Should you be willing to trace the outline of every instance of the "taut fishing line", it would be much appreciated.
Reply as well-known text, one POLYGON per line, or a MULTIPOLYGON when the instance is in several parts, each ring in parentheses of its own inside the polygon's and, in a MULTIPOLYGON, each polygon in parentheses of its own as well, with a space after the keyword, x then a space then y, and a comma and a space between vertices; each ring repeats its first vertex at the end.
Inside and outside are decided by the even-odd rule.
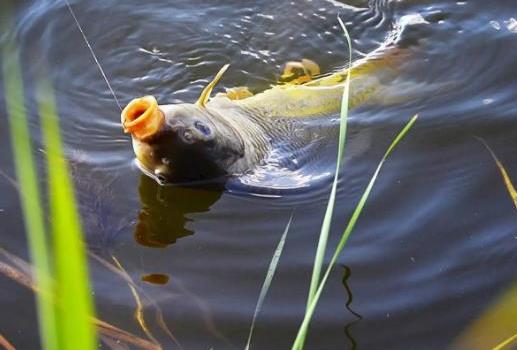
POLYGON ((65 3, 77 26, 90 52, 102 75, 116 103, 122 112, 122 108, 112 87, 108 80, 108 79, 94 52, 92 47, 89 42, 71 6, 67 0, 63 0, 65 3))

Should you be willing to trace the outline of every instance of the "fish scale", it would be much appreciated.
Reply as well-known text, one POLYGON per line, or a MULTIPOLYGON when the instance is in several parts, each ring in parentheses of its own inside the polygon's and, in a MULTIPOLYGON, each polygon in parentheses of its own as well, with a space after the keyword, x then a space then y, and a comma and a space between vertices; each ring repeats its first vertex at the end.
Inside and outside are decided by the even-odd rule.
POLYGON ((365 57, 354 62, 351 67, 346 67, 333 73, 299 85, 278 85, 262 92, 242 99, 231 99, 229 94, 218 94, 210 99, 211 92, 228 68, 228 64, 223 66, 208 85, 204 88, 195 104, 159 105, 154 97, 148 96, 133 100, 124 110, 121 117, 125 131, 132 133, 135 152, 141 165, 149 175, 154 176, 162 183, 176 179, 182 181, 207 179, 223 175, 236 176, 247 175, 273 168, 296 171, 309 162, 315 160, 317 164, 319 151, 337 137, 338 128, 328 124, 331 116, 340 112, 346 78, 350 76, 350 91, 348 103, 350 109, 372 102, 389 102, 389 93, 385 83, 393 81, 398 75, 401 61, 406 59, 409 51, 390 41, 365 57))
MULTIPOLYGON (((316 158, 319 150, 338 135, 338 129, 317 121, 321 118, 336 115, 340 110, 345 78, 350 70, 345 68, 334 73, 301 85, 280 85, 253 96, 240 100, 230 100, 223 95, 219 95, 210 100, 206 108, 221 115, 232 122, 238 129, 244 132, 248 146, 246 157, 253 158, 243 163, 261 165, 272 163, 278 167, 294 170, 316 158), (308 126, 307 121, 315 120, 315 126, 308 126), (313 131, 317 127, 319 131, 313 131)), ((407 56, 404 49, 392 46, 380 48, 365 58, 357 61, 352 65, 351 88, 349 99, 349 108, 351 109, 382 98, 383 81, 390 81, 398 75, 397 66, 400 60, 407 56)), ((232 170, 241 174, 241 169, 236 168, 232 170)))
POLYGON ((383 81, 391 81, 397 76, 399 63, 408 56, 408 51, 395 46, 383 46, 365 58, 357 61, 352 65, 352 69, 345 68, 337 72, 301 85, 284 85, 276 86, 261 93, 245 99, 233 101, 238 107, 253 111, 262 110, 261 114, 265 119, 277 117, 296 118, 311 117, 329 115, 339 112, 346 77, 351 70, 350 108, 354 108, 368 101, 374 101, 383 86, 383 81))

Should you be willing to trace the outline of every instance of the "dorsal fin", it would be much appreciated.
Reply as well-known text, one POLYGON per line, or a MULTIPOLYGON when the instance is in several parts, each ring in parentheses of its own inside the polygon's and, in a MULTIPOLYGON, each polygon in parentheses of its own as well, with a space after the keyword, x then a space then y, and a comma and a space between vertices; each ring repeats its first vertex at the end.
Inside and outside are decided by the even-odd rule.
POLYGON ((203 90, 196 103, 197 105, 201 107, 205 107, 206 104, 214 87, 219 81, 229 66, 229 64, 225 64, 219 71, 213 79, 203 90))

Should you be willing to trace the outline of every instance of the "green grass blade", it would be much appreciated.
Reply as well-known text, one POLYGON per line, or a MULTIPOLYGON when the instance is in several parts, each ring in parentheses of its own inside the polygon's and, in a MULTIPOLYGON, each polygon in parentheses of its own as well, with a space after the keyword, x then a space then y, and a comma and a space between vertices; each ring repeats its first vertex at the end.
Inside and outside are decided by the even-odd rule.
POLYGON ((257 317, 261 309, 266 296, 269 290, 271 282, 273 278, 277 268, 278 262, 282 253, 286 238, 288 232, 293 218, 294 213, 292 213, 278 244, 276 248, 271 261, 264 281, 261 289, 254 313, 250 330, 245 348, 245 350, 249 350, 256 320, 257 317))
MULTIPOLYGON (((344 24, 338 15, 338 20, 343 30, 348 46, 348 73, 344 85, 341 103, 339 136, 337 158, 335 172, 330 194, 320 232, 309 289, 307 304, 308 309, 316 293, 320 280, 321 273, 326 251, 329 233, 332 220, 339 176, 339 171, 341 167, 345 148, 349 105, 350 85, 350 79, 352 71, 352 49, 350 36, 344 24)), ((303 340, 299 347, 303 349, 303 340)))
POLYGON ((56 323, 52 293, 53 287, 51 276, 51 267, 48 254, 48 245, 45 233, 45 224, 41 202, 41 196, 38 185, 38 176, 32 151, 32 146, 28 123, 28 119, 24 103, 24 90, 21 69, 19 62, 19 52, 11 32, 13 27, 11 18, 12 14, 9 1, 5 1, 0 7, 0 29, 4 36, 4 42, 1 43, 2 63, 6 109, 9 122, 10 136, 16 174, 20 187, 19 196, 25 224, 29 248, 29 252, 34 265, 35 280, 40 291, 36 296, 36 305, 38 313, 38 321, 42 348, 48 350, 57 349, 57 340, 56 323))
POLYGON ((317 304, 331 271, 337 260, 350 235, 353 230, 358 219, 365 205, 373 186, 384 163, 393 150, 397 145, 406 135, 408 131, 412 128, 418 117, 416 114, 397 135, 380 161, 375 171, 357 205, 342 235, 324 275, 319 285, 314 297, 305 314, 304 319, 298 333, 292 348, 295 349, 302 349, 307 333, 309 324, 317 304))
POLYGON ((326 250, 329 232, 332 219, 339 176, 339 171, 341 167, 345 146, 347 126, 349 101, 350 81, 352 61, 352 53, 351 40, 348 32, 342 20, 338 16, 338 20, 343 30, 348 46, 348 54, 349 52, 348 63, 349 67, 347 77, 344 84, 344 90, 342 96, 340 118, 340 125, 337 157, 335 173, 328 202, 320 232, 310 284, 307 306, 309 306, 316 292, 320 279, 321 272, 326 250))
POLYGON ((43 137, 46 148, 49 184, 50 214, 53 235, 55 263, 56 287, 56 295, 59 300, 57 311, 59 319, 58 323, 60 334, 60 348, 65 349, 93 349, 97 348, 96 333, 90 317, 94 316, 84 243, 82 239, 83 235, 74 192, 74 187, 70 177, 62 146, 59 123, 52 85, 43 75, 37 82, 37 94, 39 111, 41 119, 43 137))

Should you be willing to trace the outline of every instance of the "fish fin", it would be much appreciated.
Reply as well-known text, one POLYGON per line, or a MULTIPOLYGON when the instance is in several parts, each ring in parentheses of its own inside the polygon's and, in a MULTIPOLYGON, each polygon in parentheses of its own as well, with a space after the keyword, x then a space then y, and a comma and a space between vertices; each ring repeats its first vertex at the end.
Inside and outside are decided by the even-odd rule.
POLYGON ((308 82, 312 80, 316 76, 320 75, 321 71, 319 65, 315 62, 309 59, 304 58, 300 61, 290 61, 285 64, 283 72, 278 81, 279 84, 300 85, 308 82))
POLYGON ((211 82, 204 88, 196 103, 197 105, 201 107, 205 107, 206 103, 207 103, 211 93, 216 84, 217 84, 229 66, 229 64, 225 64, 219 71, 215 76, 211 82))
POLYGON ((240 87, 227 88, 225 94, 223 94, 231 100, 239 100, 253 96, 253 94, 249 89, 248 87, 244 86, 238 86, 240 87))

